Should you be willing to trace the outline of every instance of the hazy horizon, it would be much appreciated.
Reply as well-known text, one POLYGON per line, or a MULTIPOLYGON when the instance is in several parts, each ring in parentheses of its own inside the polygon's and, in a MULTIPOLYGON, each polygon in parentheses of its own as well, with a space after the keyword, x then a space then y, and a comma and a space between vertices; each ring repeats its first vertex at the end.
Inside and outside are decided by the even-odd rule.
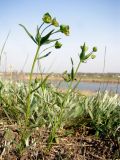
POLYGON ((74 1, 72 0, 67 2, 62 0, 58 2, 54 0, 51 2, 48 0, 43 1, 39 0, 34 1, 32 0, 23 0, 19 1, 15 0, 10 1, 8 0, 1 0, 0 3, 0 51, 2 46, 9 31, 10 31, 10 35, 7 41, 4 53, 2 57, 2 65, 0 71, 8 71, 13 70, 29 72, 31 67, 31 63, 34 55, 36 46, 28 37, 22 28, 18 24, 22 24, 26 26, 30 32, 34 34, 36 29, 36 26, 41 24, 41 19, 44 13, 49 12, 52 16, 57 18, 60 23, 67 24, 70 26, 70 36, 66 37, 62 36, 61 42, 63 45, 60 50, 53 50, 52 54, 42 62, 42 68, 43 72, 54 72, 61 73, 65 70, 70 70, 71 65, 70 61, 70 57, 73 57, 76 65, 78 62, 78 53, 80 53, 80 47, 85 41, 91 50, 93 46, 97 46, 98 50, 96 54, 96 59, 89 61, 86 65, 86 63, 81 66, 79 72, 98 73, 103 73, 104 63, 105 47, 106 45, 105 71, 104 71, 108 73, 120 73, 120 65, 119 61, 120 57, 120 23, 119 19, 120 15, 120 1, 118 0, 115 1, 111 0, 83 0, 85 1, 79 0, 74 1))

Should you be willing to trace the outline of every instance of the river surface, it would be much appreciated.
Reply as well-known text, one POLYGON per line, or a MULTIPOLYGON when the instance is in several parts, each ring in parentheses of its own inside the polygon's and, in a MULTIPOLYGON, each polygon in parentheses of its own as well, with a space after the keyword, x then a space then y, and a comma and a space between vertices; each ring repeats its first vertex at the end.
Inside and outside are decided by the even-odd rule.
MULTIPOLYGON (((91 91, 95 92, 101 90, 99 91, 104 91, 106 90, 111 91, 115 93, 119 93, 120 95, 120 84, 114 83, 103 83, 89 82, 80 82, 76 88, 76 89, 80 90, 91 91)), ((52 84, 57 87, 61 89, 65 89, 68 88, 68 84, 66 82, 62 81, 52 81, 52 84)), ((76 83, 74 81, 73 86, 74 87, 75 87, 76 83)))

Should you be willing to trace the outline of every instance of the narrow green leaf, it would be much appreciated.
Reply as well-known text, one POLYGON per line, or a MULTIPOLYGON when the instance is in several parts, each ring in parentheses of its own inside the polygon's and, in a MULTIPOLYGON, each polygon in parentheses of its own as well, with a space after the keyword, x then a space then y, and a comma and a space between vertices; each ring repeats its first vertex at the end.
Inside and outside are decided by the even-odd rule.
POLYGON ((38 60, 41 59, 42 59, 50 55, 52 53, 50 52, 49 52, 43 56, 39 57, 38 60))
POLYGON ((50 74, 46 76, 44 80, 40 83, 38 87, 37 87, 31 91, 31 94, 37 90, 44 84, 45 84, 46 80, 47 81, 51 74, 50 74))
POLYGON ((80 60, 83 61, 84 61, 85 53, 82 49, 82 52, 80 54, 80 60))
POLYGON ((54 31, 55 30, 53 30, 48 33, 48 34, 41 38, 41 45, 45 44, 48 40, 50 36, 51 36, 54 31))
POLYGON ((47 44, 54 42, 55 42, 61 39, 62 38, 57 38, 59 39, 55 39, 51 40, 53 39, 50 40, 50 39, 45 42, 44 45, 47 44))
POLYGON ((71 61, 73 67, 73 59, 71 57, 71 61))
POLYGON ((74 80, 74 67, 72 67, 71 72, 71 80, 74 80))
POLYGON ((37 31, 35 39, 38 45, 40 45, 41 37, 38 26, 37 27, 37 31))
POLYGON ((25 26, 21 24, 19 24, 26 32, 31 39, 36 43, 36 40, 34 38, 31 34, 32 33, 29 33, 25 26))

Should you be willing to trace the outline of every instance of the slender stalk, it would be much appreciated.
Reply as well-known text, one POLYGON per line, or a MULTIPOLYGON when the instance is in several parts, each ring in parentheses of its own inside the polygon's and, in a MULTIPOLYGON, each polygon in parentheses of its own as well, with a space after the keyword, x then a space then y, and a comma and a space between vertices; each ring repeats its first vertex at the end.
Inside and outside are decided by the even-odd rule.
POLYGON ((51 34, 55 34, 60 32, 62 31, 58 30, 54 32, 51 34))
POLYGON ((45 30, 51 26, 53 25, 51 24, 49 25, 43 29, 43 31, 41 32, 41 36, 45 30))
POLYGON ((49 47, 44 49, 40 54, 49 49, 54 47, 56 45, 53 45, 49 47))
POLYGON ((78 65, 74 74, 74 77, 76 77, 76 75, 80 66, 81 62, 81 60, 78 65))
POLYGON ((40 25, 39 29, 39 31, 44 24, 44 22, 40 25))
MULTIPOLYGON (((66 101, 70 93, 70 91, 73 91, 71 90, 73 82, 72 80, 69 85, 64 99, 62 104, 60 113, 58 117, 58 120, 56 121, 55 122, 50 135, 49 137, 51 137, 51 138, 48 145, 48 149, 50 149, 51 145, 52 142, 54 138, 58 128, 59 128, 62 122, 62 117, 64 112, 65 104, 66 101)), ((81 60, 78 64, 78 65, 75 72, 74 76, 76 76, 77 73, 81 63, 81 60)))
MULTIPOLYGON (((71 81, 68 88, 65 98, 63 102, 62 109, 63 111, 64 108, 65 103, 67 98, 68 98, 70 91, 72 87, 73 81, 71 81)), ((81 60, 78 64, 78 65, 75 72, 74 76, 76 76, 77 73, 81 63, 81 60)), ((62 114, 63 112, 62 110, 61 112, 59 118, 61 119, 62 118, 62 114)), ((60 120, 60 121, 61 121, 61 120, 60 120)))
POLYGON ((30 103, 31 99, 31 86, 33 74, 34 69, 38 56, 40 48, 40 44, 37 48, 36 53, 34 57, 34 58, 31 70, 29 79, 28 90, 27 104, 26 118, 26 126, 30 125, 29 124, 30 112, 30 107, 31 101, 30 103))

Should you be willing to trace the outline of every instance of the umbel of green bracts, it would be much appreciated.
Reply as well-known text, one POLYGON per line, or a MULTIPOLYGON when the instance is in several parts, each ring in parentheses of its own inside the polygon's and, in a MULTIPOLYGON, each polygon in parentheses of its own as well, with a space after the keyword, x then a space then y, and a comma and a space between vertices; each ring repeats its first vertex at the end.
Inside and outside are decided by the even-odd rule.
POLYGON ((58 49, 62 47, 62 44, 60 42, 56 41, 55 46, 56 49, 58 49))
POLYGON ((55 19, 57 18, 53 18, 52 21, 52 25, 56 27, 59 27, 59 24, 57 20, 55 19))
POLYGON ((80 58, 81 63, 82 62, 86 62, 87 60, 91 58, 92 59, 94 59, 96 56, 95 57, 94 52, 97 52, 97 48, 95 47, 93 47, 93 49, 90 53, 86 54, 86 53, 88 50, 88 48, 85 43, 83 44, 85 45, 81 46, 81 50, 82 50, 79 56, 80 58))
POLYGON ((69 36, 69 26, 67 25, 60 25, 60 31, 66 35, 67 36, 69 36))
POLYGON ((52 18, 50 14, 49 13, 45 13, 42 19, 44 23, 51 23, 52 22, 52 18))
POLYGON ((49 23, 56 27, 60 26, 59 25, 58 20, 57 22, 56 18, 51 19, 53 18, 52 17, 49 13, 45 13, 42 19, 44 23, 49 23))
POLYGON ((73 81, 76 80, 76 75, 80 66, 80 64, 85 62, 89 59, 93 59, 97 56, 93 53, 96 52, 97 52, 97 48, 95 47, 93 47, 92 52, 91 52, 87 54, 86 53, 88 50, 88 48, 84 42, 83 46, 81 46, 81 50, 82 50, 80 54, 79 55, 79 62, 75 70, 73 60, 71 57, 71 62, 72 66, 70 74, 69 72, 68 74, 66 70, 63 74, 63 79, 67 82, 73 81))
POLYGON ((68 74, 66 70, 63 74, 63 79, 67 82, 73 81, 77 79, 75 77, 74 64, 73 59, 71 57, 71 62, 72 66, 70 74, 69 72, 68 74))
POLYGON ((92 54, 91 57, 91 59, 95 59, 96 57, 96 55, 92 54))
POLYGON ((26 27, 21 24, 19 25, 24 28, 24 29, 28 35, 34 42, 35 43, 39 46, 40 46, 52 43, 53 42, 57 42, 55 46, 56 49, 61 48, 62 44, 61 46, 57 41, 61 38, 55 39, 50 39, 50 37, 54 34, 58 33, 59 32, 63 33, 68 36, 69 34, 69 26, 67 25, 61 25, 59 29, 57 30, 53 29, 46 34, 47 35, 42 36, 45 30, 49 28, 51 26, 55 27, 59 27, 59 24, 57 20, 55 19, 57 18, 53 18, 53 20, 51 16, 49 13, 45 13, 43 16, 42 21, 43 19, 43 21, 42 25, 38 27, 37 25, 36 37, 35 35, 35 37, 28 31, 26 27), (41 30, 44 25, 44 24, 48 24, 48 26, 44 26, 46 27, 41 31, 41 30))
POLYGON ((93 52, 97 52, 97 48, 95 47, 93 47, 93 52))
POLYGON ((65 73, 64 71, 62 75, 64 76, 62 76, 64 80, 64 81, 69 82, 71 81, 71 74, 69 72, 68 74, 66 70, 65 73))

